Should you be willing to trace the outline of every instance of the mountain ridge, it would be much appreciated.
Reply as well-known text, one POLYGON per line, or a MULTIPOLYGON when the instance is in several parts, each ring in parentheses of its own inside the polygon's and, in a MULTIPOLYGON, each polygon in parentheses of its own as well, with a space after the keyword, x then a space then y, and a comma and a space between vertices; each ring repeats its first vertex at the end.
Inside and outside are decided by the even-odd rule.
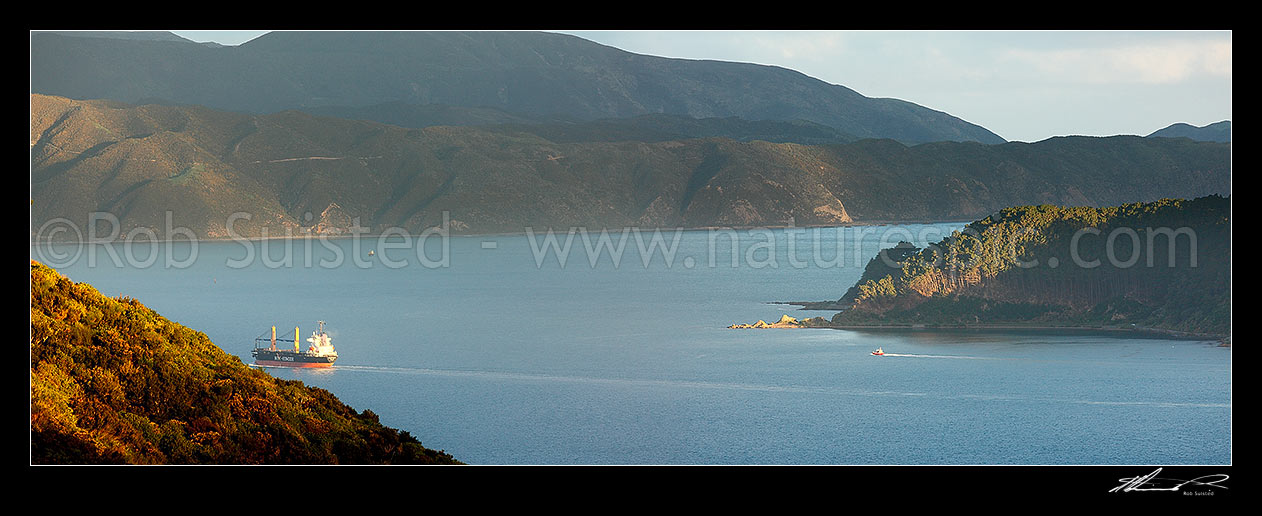
POLYGON ((1185 123, 1176 123, 1149 134, 1147 137, 1165 137, 1172 138, 1183 137, 1198 141, 1208 141, 1224 143, 1231 141, 1231 120, 1226 120, 1198 127, 1185 123))
MULTIPOLYGON (((454 233, 521 233, 527 228, 614 227, 738 227, 835 225, 866 221, 970 220, 1007 206, 1042 202, 1105 205, 1175 196, 1190 197, 1230 192, 1230 145, 1165 138, 1055 138, 1032 144, 929 143, 909 147, 889 139, 814 146, 712 138, 654 141, 554 142, 532 133, 462 127, 403 128, 370 122, 316 117, 296 110, 258 117, 189 106, 137 105, 32 95, 31 158, 32 236, 51 220, 83 221, 87 213, 108 212, 118 217, 122 234, 139 227, 164 228, 169 212, 201 238, 229 238, 226 223, 233 213, 248 213, 250 219, 237 221, 234 230, 240 236, 304 234, 319 225, 314 218, 335 203, 344 216, 375 232, 394 226, 414 233, 443 224, 446 215, 454 233)), ((324 226, 323 230, 345 235, 349 228, 324 226)))
POLYGON ((223 46, 216 43, 198 43, 168 31, 32 31, 32 34, 54 34, 69 37, 131 40, 142 41, 156 41, 181 42, 214 46, 223 46))
MULTIPOLYGON (((537 32, 310 32, 284 31, 269 33, 237 46, 212 48, 195 45, 158 45, 143 41, 76 38, 43 33, 31 35, 31 92, 80 99, 114 99, 132 103, 148 98, 256 114, 311 108, 366 109, 391 101, 415 105, 442 104, 472 109, 492 109, 533 117, 568 116, 582 121, 660 113, 702 118, 735 116, 751 120, 808 120, 863 138, 890 138, 911 143, 946 140, 1000 143, 1004 140, 986 129, 943 112, 898 99, 866 97, 846 87, 821 81, 787 68, 712 60, 686 60, 635 54, 565 34, 537 32)), ((421 124, 394 120, 396 124, 418 128, 421 124)))

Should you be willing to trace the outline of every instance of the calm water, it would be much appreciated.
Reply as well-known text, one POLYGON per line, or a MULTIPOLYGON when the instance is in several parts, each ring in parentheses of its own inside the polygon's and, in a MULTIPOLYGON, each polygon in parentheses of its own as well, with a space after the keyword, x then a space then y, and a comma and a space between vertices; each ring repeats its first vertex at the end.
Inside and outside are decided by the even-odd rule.
POLYGON ((410 431, 427 445, 474 464, 1231 464, 1231 351, 1206 342, 1027 333, 871 333, 831 330, 728 330, 728 324, 832 314, 768 302, 837 299, 858 278, 869 257, 900 240, 935 242, 962 223, 837 229, 709 232, 662 232, 661 246, 646 253, 652 234, 608 234, 610 244, 626 241, 622 254, 593 254, 599 234, 574 235, 569 253, 557 253, 567 234, 554 235, 559 248, 547 248, 541 235, 506 236, 416 240, 343 239, 191 244, 32 248, 32 256, 109 295, 131 295, 173 320, 204 332, 220 347, 249 363, 253 339, 276 325, 282 335, 300 325, 304 339, 322 318, 341 356, 335 368, 327 371, 268 369, 269 373, 327 389, 357 409, 371 408, 386 425, 410 431), (877 346, 892 354, 884 358, 868 355, 877 346))

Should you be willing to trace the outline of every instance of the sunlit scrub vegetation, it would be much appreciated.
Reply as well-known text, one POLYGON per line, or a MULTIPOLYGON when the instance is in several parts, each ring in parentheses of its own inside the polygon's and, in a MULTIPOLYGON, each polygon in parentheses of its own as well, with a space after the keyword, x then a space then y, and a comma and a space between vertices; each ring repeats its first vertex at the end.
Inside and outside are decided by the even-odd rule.
POLYGON ((1215 195, 1189 200, 1168 199, 1103 208, 1040 205, 1009 208, 971 224, 939 242, 921 249, 904 242, 870 260, 861 279, 839 302, 853 305, 833 318, 834 325, 913 324, 958 326, 1006 324, 1164 330, 1226 336, 1231 324, 1231 269, 1230 198, 1215 195))
POLYGON ((452 455, 426 448, 411 434, 384 426, 370 410, 358 412, 337 399, 331 392, 292 381, 277 379, 216 347, 205 334, 172 322, 130 297, 109 298, 85 283, 74 283, 45 265, 31 261, 30 384, 31 388, 30 457, 33 464, 455 464, 452 455))

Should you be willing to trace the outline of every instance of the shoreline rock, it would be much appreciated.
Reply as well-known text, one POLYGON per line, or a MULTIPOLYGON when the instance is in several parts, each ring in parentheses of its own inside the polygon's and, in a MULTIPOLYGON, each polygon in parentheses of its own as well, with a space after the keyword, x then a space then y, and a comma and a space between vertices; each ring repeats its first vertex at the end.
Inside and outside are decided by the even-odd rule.
POLYGON ((755 323, 751 324, 745 324, 739 323, 728 326, 727 329, 757 329, 780 328, 799 328, 826 327, 831 322, 821 317, 815 317, 802 320, 786 315, 782 315, 780 319, 774 323, 768 323, 763 320, 759 320, 755 323))

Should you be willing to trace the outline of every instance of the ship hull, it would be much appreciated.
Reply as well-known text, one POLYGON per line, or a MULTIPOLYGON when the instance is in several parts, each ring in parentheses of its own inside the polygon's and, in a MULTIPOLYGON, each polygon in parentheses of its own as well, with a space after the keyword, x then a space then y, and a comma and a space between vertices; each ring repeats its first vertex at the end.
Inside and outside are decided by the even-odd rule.
POLYGON ((319 356, 302 353, 283 351, 257 350, 254 352, 255 364, 261 366, 307 368, 323 368, 332 367, 337 357, 333 356, 319 356))

